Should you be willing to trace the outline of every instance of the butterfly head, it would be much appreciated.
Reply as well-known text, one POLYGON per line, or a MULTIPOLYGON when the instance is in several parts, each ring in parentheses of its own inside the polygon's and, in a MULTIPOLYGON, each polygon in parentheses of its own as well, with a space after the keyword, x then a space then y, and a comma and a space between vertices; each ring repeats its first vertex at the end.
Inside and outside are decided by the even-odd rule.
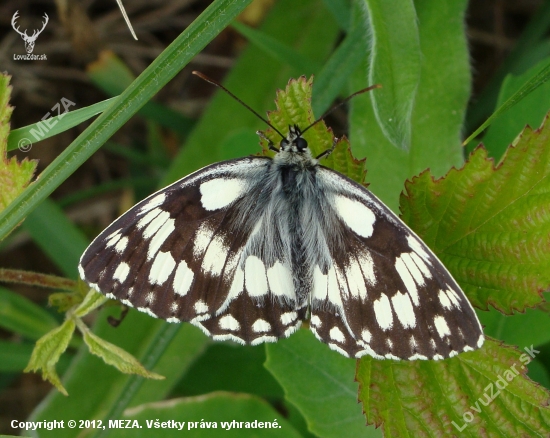
POLYGON ((280 143, 280 150, 285 151, 303 154, 308 148, 308 144, 306 140, 302 137, 302 132, 297 125, 289 125, 289 132, 286 138, 283 138, 280 143))

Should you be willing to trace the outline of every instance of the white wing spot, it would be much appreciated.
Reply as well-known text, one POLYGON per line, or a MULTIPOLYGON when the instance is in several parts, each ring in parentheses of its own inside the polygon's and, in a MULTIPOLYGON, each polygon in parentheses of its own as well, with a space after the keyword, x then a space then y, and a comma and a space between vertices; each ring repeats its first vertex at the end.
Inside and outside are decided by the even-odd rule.
POLYGON ((196 314, 200 314, 205 313, 209 311, 209 307, 208 306, 205 302, 201 300, 197 300, 194 305, 194 309, 196 314))
MULTIPOLYGON (((165 211, 161 211, 146 227, 143 232, 144 239, 148 239, 156 234, 159 230, 170 217, 169 213, 165 211)), ((156 209, 151 212, 158 210, 156 209)))
POLYGON ((346 357, 350 357, 348 353, 346 351, 336 344, 332 343, 328 343, 329 348, 335 351, 336 351, 346 357))
POLYGON ((476 345, 477 345, 478 348, 481 348, 482 344, 483 346, 484 340, 484 336, 485 335, 481 334, 476 345))
POLYGON ((449 287, 450 288, 446 291, 449 298, 457 308, 460 308, 460 300, 459 296, 453 289, 449 287))
POLYGON ((207 210, 211 211, 223 208, 231 204, 241 196, 245 188, 244 180, 232 178, 216 178, 205 182, 200 185, 201 201, 203 207, 207 210))
POLYGON ((341 330, 337 327, 335 326, 330 330, 329 335, 331 339, 341 343, 345 343, 346 338, 345 337, 341 330))
POLYGON ((277 337, 273 336, 269 336, 263 335, 265 336, 261 336, 253 340, 250 344, 254 346, 254 345, 258 345, 262 343, 270 343, 277 342, 277 337))
POLYGON ((408 328, 414 328, 416 325, 416 319, 413 306, 411 302, 408 294, 402 293, 398 291, 391 299, 393 306, 393 308, 397 316, 403 327, 408 328))
POLYGON ((160 193, 149 200, 139 209, 139 214, 143 214, 157 207, 162 204, 165 200, 166 199, 166 195, 164 193, 160 193))
POLYGON ((423 247, 419 240, 412 235, 408 235, 410 236, 407 236, 407 241, 410 248, 423 259, 429 264, 431 265, 430 256, 423 247))
POLYGON ((335 198, 336 211, 350 229, 360 236, 367 238, 371 236, 373 232, 373 227, 376 220, 375 214, 365 205, 361 202, 338 194, 335 198))
POLYGON ((113 275, 113 279, 120 281, 120 283, 123 283, 126 279, 127 278, 130 271, 130 267, 128 263, 124 262, 121 262, 116 269, 113 275))
POLYGON ((276 261, 274 265, 267 270, 267 277, 271 293, 277 296, 284 296, 290 299, 295 299, 294 285, 290 269, 279 261, 276 261))
POLYGON ((106 244, 106 246, 107 248, 112 246, 116 244, 119 240, 121 237, 121 230, 119 230, 115 232, 108 236, 108 240, 106 244))
POLYGON ((178 303, 175 301, 171 303, 170 308, 171 312, 173 313, 177 312, 177 311, 179 307, 178 303))
POLYGON ((405 264, 415 281, 419 286, 424 286, 425 282, 424 277, 412 258, 411 253, 402 253, 401 258, 405 264))
POLYGON ((451 334, 450 330, 444 317, 437 315, 434 319, 434 324, 437 331, 440 337, 443 338, 443 337, 451 334))
POLYGON ((147 304, 151 304, 155 299, 155 294, 154 292, 150 292, 146 295, 145 300, 145 301, 147 304))
POLYGON ((266 321, 262 319, 258 319, 253 323, 252 328, 252 330, 257 333, 266 332, 270 331, 271 329, 271 325, 266 321))
POLYGON ((281 314, 280 319, 282 324, 284 325, 288 325, 296 321, 297 317, 297 313, 293 311, 294 312, 288 312, 281 314))
POLYGON ((322 324, 322 322, 320 318, 316 315, 312 315, 310 319, 310 324, 311 326, 315 326, 317 328, 321 328, 322 324))
POLYGON ((374 301, 373 306, 376 318, 379 325, 383 330, 387 330, 391 328, 393 324, 393 319, 392 310, 389 299, 386 294, 382 293, 381 297, 377 300, 374 301))
POLYGON ((154 208, 154 209, 150 211, 137 222, 136 227, 141 230, 144 227, 148 224, 159 215, 162 211, 162 210, 158 208, 154 208))
POLYGON ((240 325, 238 321, 231 315, 226 315, 219 319, 219 326, 221 329, 233 331, 237 331, 240 329, 240 325))
POLYGON ((401 257, 396 257, 395 267, 409 294, 414 304, 417 306, 419 305, 419 297, 415 281, 414 280, 401 257))
POLYGON ((420 270, 425 278, 429 279, 433 277, 431 272, 423 260, 414 252, 413 252, 409 254, 416 265, 420 270))
POLYGON ((384 359, 384 356, 382 356, 378 354, 368 346, 364 346, 366 347, 362 350, 356 353, 355 356, 357 358, 367 355, 371 356, 377 359, 384 359))
POLYGON ((321 271, 319 266, 316 265, 313 272, 313 280, 312 297, 319 300, 323 300, 327 298, 328 294, 328 275, 324 275, 321 271))
POLYGON ((439 298, 439 300, 442 306, 447 309, 451 309, 453 306, 450 299, 445 290, 439 290, 438 296, 439 298))
POLYGON ((340 308, 343 306, 342 301, 342 295, 340 287, 338 283, 336 270, 333 264, 330 268, 327 275, 327 284, 328 300, 334 305, 340 308))
POLYGON ((147 256, 148 260, 152 259, 157 253, 160 248, 173 231, 175 228, 175 219, 167 219, 165 222, 155 234, 149 245, 147 256))
POLYGON ((115 250, 118 254, 122 254, 126 248, 129 240, 128 237, 122 237, 117 243, 114 248, 115 250))
POLYGON ((367 292, 365 283, 365 279, 362 272, 358 262, 354 260, 351 260, 349 266, 346 267, 346 272, 345 272, 349 289, 349 291, 354 298, 367 299, 367 292))
POLYGON ((374 273, 374 263, 370 252, 366 251, 359 255, 358 260, 364 277, 367 283, 372 286, 376 284, 376 277, 374 273))
POLYGON ((268 290, 268 286, 265 266, 261 259, 255 256, 248 256, 245 263, 245 283, 247 291, 250 296, 261 296, 267 294, 268 290))
POLYGON ((146 307, 138 307, 137 310, 141 312, 145 313, 152 317, 157 318, 157 315, 151 311, 152 310, 146 307))
POLYGON ((290 326, 286 329, 284 333, 284 337, 288 337, 292 334, 294 333, 300 328, 302 321, 298 321, 295 325, 291 326, 290 326))
POLYGON ((231 286, 228 296, 228 300, 231 297, 237 297, 243 291, 244 287, 244 279, 245 275, 243 270, 239 268, 237 268, 231 286))
POLYGON ((426 356, 416 353, 415 354, 409 357, 408 360, 428 360, 428 356, 427 358, 426 356))
POLYGON ((175 276, 173 282, 173 288, 175 293, 181 296, 185 296, 189 292, 194 276, 193 272, 189 268, 185 260, 181 260, 176 270, 175 276))
POLYGON ((149 275, 149 281, 153 284, 157 284, 162 285, 170 276, 174 270, 176 263, 172 256, 170 252, 164 252, 160 251, 155 258, 150 270, 149 275))
POLYGON ((371 334, 367 329, 363 329, 361 334, 362 338, 366 343, 370 343, 370 342, 372 338, 371 334))
POLYGON ((211 225, 206 222, 202 222, 200 226, 195 235, 193 245, 193 254, 195 258, 200 258, 208 246, 213 237, 214 231, 211 226, 211 225))
POLYGON ((229 249, 224 243, 222 236, 217 236, 213 239, 212 239, 204 256, 201 268, 203 272, 207 272, 213 276, 219 276, 223 270, 228 253, 229 249))
POLYGON ((235 335, 231 334, 226 334, 222 335, 212 335, 212 339, 216 341, 232 341, 238 343, 242 345, 246 345, 246 342, 241 338, 235 335))

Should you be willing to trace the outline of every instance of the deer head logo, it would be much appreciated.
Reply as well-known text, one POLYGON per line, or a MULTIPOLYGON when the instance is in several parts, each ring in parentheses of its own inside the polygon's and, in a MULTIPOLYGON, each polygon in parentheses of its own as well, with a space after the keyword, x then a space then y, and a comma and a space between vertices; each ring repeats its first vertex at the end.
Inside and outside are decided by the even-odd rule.
POLYGON ((27 35, 27 29, 23 32, 19 31, 19 26, 16 27, 16 20, 19 18, 18 11, 16 11, 12 18, 11 23, 13 28, 16 32, 20 34, 25 44, 25 48, 28 54, 30 54, 34 51, 35 42, 38 36, 43 31, 49 20, 49 16, 45 13, 43 17, 45 20, 41 29, 40 30, 34 29, 32 36, 27 35))

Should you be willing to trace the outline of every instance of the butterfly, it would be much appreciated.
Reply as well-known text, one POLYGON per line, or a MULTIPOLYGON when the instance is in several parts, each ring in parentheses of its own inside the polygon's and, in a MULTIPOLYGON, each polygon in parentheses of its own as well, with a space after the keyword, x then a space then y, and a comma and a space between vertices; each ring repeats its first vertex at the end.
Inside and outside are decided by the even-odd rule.
MULTIPOLYGON (((426 244, 369 190, 338 172, 324 166, 319 162, 331 153, 334 146, 319 156, 313 156, 303 133, 299 126, 291 124, 277 147, 268 139, 269 146, 275 153, 274 157, 253 156, 216 163, 203 168, 158 191, 137 204, 107 227, 84 252, 79 263, 79 275, 95 290, 147 314, 173 322, 190 322, 214 340, 228 340, 251 345, 277 341, 297 331, 306 319, 315 337, 344 356, 357 358, 368 355, 378 359, 443 359, 480 348, 484 340, 482 329, 473 308, 452 276, 426 244)), ((221 85, 200 75, 238 99, 221 85)), ((272 125, 251 109, 258 116, 278 132, 272 125)))

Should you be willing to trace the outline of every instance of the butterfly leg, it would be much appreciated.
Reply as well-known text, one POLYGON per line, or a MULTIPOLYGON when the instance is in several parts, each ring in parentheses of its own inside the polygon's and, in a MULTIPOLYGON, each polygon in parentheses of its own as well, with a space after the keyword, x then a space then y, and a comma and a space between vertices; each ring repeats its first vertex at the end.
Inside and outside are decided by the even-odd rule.
POLYGON ((335 137, 333 140, 332 147, 326 150, 316 157, 317 160, 324 158, 330 155, 334 150, 339 139, 335 137))
POLYGON ((261 131, 257 131, 256 134, 261 138, 267 141, 269 150, 276 151, 274 152, 279 152, 279 150, 270 139, 265 136, 261 131))

